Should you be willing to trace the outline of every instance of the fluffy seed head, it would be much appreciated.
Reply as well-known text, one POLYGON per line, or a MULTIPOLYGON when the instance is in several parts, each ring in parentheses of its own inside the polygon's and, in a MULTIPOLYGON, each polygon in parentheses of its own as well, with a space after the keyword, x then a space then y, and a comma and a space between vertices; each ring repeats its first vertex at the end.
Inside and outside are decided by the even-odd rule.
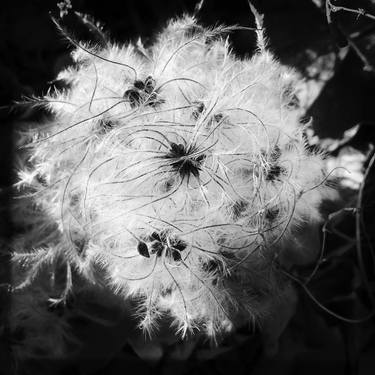
POLYGON ((273 265, 285 243, 298 242, 299 227, 320 221, 319 206, 328 193, 323 181, 325 174, 321 155, 312 153, 305 148, 299 110, 292 104, 296 79, 294 72, 278 63, 264 46, 264 39, 259 40, 260 49, 250 58, 239 59, 232 53, 222 28, 210 30, 202 28, 190 16, 171 22, 147 51, 132 45, 110 45, 102 49, 82 45, 73 52, 75 66, 62 72, 59 77, 72 85, 69 90, 51 93, 43 99, 54 117, 32 126, 29 132, 30 149, 29 166, 20 172, 20 182, 42 219, 34 224, 33 244, 28 251, 63 257, 74 269, 88 280, 97 281, 97 268, 101 269, 106 283, 125 299, 137 297, 140 327, 150 332, 164 314, 172 317, 177 331, 183 335, 198 328, 213 336, 238 322, 258 320, 272 309, 272 301, 288 287, 273 265), (48 237, 43 239, 36 234, 48 231, 48 237), (41 250, 48 240, 48 250, 41 250))

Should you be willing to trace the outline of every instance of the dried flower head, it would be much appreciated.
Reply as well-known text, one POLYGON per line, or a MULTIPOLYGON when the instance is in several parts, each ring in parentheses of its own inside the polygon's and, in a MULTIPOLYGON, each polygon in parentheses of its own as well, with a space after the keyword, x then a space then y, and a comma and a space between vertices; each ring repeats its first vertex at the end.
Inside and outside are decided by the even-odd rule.
MULTIPOLYGON (((138 46, 110 44, 102 49, 80 44, 72 54, 77 65, 62 72, 59 77, 72 85, 69 90, 51 93, 40 101, 53 113, 52 119, 31 126, 28 134, 30 151, 29 165, 21 170, 19 183, 25 193, 24 202, 33 202, 22 211, 33 210, 35 215, 45 217, 33 223, 33 240, 18 246, 22 249, 26 246, 32 261, 25 276, 31 280, 45 259, 63 258, 69 267, 89 281, 97 282, 99 268, 106 283, 125 299, 136 298, 138 302, 139 326, 151 333, 161 318, 168 314, 183 337, 187 331, 204 330, 211 338, 241 321, 256 321, 272 310, 273 301, 282 295, 289 286, 273 264, 286 242, 291 247, 298 239, 300 226, 320 221, 319 204, 328 193, 322 156, 306 150, 298 108, 293 105, 295 78, 293 71, 281 65, 266 48, 262 32, 258 30, 259 48, 251 58, 240 59, 232 53, 227 39, 223 36, 230 28, 203 29, 191 16, 171 22, 148 50, 138 46)), ((67 292, 76 285, 67 282, 67 292)))

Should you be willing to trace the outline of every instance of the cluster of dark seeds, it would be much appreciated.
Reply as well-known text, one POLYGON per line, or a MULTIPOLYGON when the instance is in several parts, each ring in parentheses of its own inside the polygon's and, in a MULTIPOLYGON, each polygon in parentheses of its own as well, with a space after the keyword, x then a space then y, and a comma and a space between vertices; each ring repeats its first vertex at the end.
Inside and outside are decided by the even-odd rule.
POLYGON ((98 129, 99 134, 104 134, 109 131, 113 129, 115 126, 115 122, 109 119, 103 118, 99 120, 98 127, 99 131, 98 129))
MULTIPOLYGON (((204 111, 206 107, 205 107, 204 103, 199 101, 195 101, 195 102, 191 103, 195 105, 195 108, 193 112, 192 111, 192 116, 194 120, 198 120, 204 111)), ((220 113, 213 115, 211 120, 212 122, 212 119, 217 122, 219 122, 223 119, 223 115, 220 113)))
POLYGON ((243 200, 239 200, 234 203, 232 207, 232 214, 234 219, 238 219, 247 209, 249 205, 248 203, 243 200))
POLYGON ((187 177, 191 175, 198 177, 201 170, 201 164, 207 156, 203 154, 196 156, 190 156, 195 153, 196 155, 197 151, 193 146, 187 147, 182 144, 170 143, 170 151, 162 158, 171 160, 171 166, 174 171, 179 173, 182 178, 187 177))
POLYGON ((276 145, 272 151, 269 156, 269 164, 270 164, 267 170, 266 179, 266 180, 271 181, 273 181, 280 177, 280 175, 284 174, 286 173, 286 169, 278 164, 278 161, 281 155, 281 151, 279 147, 276 145))
POLYGON ((83 238, 76 238, 78 239, 74 239, 73 242, 76 252, 80 255, 84 255, 87 247, 87 241, 83 238))
POLYGON ((48 185, 46 178, 46 177, 39 173, 37 174, 36 175, 36 179, 38 183, 45 187, 49 186, 48 185))
POLYGON ((196 107, 192 113, 192 116, 194 120, 198 120, 198 119, 204 111, 205 107, 204 103, 200 102, 193 102, 192 105, 193 103, 196 107))
POLYGON ((278 207, 272 207, 274 208, 267 209, 265 212, 265 216, 266 220, 271 221, 271 222, 275 220, 278 216, 280 211, 278 207))
POLYGON ((154 107, 163 103, 165 101, 160 98, 158 90, 155 90, 156 83, 154 79, 149 75, 144 81, 140 80, 135 80, 132 87, 124 92, 123 97, 129 101, 131 108, 136 108, 142 104, 154 107))
POLYGON ((167 238, 167 234, 165 231, 159 232, 161 233, 154 232, 149 236, 145 239, 149 244, 141 240, 138 244, 137 249, 140 255, 149 258, 151 253, 151 255, 155 253, 157 257, 161 257, 165 251, 166 257, 172 257, 174 261, 181 261, 181 252, 185 250, 187 246, 185 242, 177 238, 170 238, 169 242, 168 244, 167 238))
POLYGON ((291 109, 295 109, 300 107, 300 102, 296 94, 292 94, 292 85, 291 87, 290 85, 286 87, 283 93, 283 99, 286 100, 287 100, 287 107, 291 109))
POLYGON ((266 180, 273 181, 277 179, 281 174, 284 174, 285 170, 286 169, 277 164, 272 164, 268 169, 266 177, 266 180))
POLYGON ((206 272, 210 273, 212 272, 216 272, 218 270, 219 266, 217 261, 213 260, 209 260, 209 261, 202 264, 202 269, 206 272))

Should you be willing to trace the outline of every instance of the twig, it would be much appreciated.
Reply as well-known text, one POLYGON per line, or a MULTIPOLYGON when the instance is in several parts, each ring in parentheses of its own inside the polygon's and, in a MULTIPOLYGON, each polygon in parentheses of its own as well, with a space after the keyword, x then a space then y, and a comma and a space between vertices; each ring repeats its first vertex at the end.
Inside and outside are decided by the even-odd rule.
POLYGON ((357 14, 359 18, 361 16, 366 17, 370 19, 375 20, 375 16, 367 12, 362 8, 354 9, 341 6, 337 6, 332 4, 330 0, 326 0, 326 4, 327 18, 329 17, 330 19, 330 13, 333 12, 345 11, 351 13, 357 14))
POLYGON ((372 318, 375 314, 375 310, 372 311, 367 315, 361 318, 356 319, 348 318, 342 316, 336 313, 329 309, 316 299, 316 298, 310 291, 307 287, 304 282, 303 282, 293 275, 285 270, 281 268, 280 267, 280 271, 289 278, 298 284, 305 292, 312 301, 320 308, 328 314, 344 322, 352 324, 358 324, 363 323, 368 320, 372 318))
MULTIPOLYGON (((366 12, 362 9, 353 9, 340 6, 333 5, 330 0, 326 0, 325 4, 326 14, 327 21, 328 25, 332 27, 334 24, 332 21, 332 17, 331 13, 334 13, 340 11, 346 11, 351 13, 355 13, 359 16, 361 15, 371 19, 375 20, 375 16, 370 14, 366 12)), ((339 31, 346 39, 349 45, 354 51, 364 64, 364 70, 369 71, 375 72, 375 67, 371 64, 367 58, 358 47, 356 43, 354 42, 353 38, 348 35, 339 25, 336 26, 339 31)))
MULTIPOLYGON (((335 13, 339 11, 347 11, 352 13, 356 13, 359 15, 363 15, 367 17, 375 20, 375 16, 372 15, 366 12, 362 9, 352 9, 334 5, 331 2, 331 0, 326 0, 325 6, 326 12, 327 22, 329 26, 333 27, 334 23, 332 21, 332 17, 331 12, 335 13)), ((356 43, 354 42, 353 38, 348 35, 338 24, 336 27, 339 31, 345 38, 350 46, 362 61, 364 65, 364 70, 375 72, 375 68, 370 62, 367 58, 358 47, 356 43)))

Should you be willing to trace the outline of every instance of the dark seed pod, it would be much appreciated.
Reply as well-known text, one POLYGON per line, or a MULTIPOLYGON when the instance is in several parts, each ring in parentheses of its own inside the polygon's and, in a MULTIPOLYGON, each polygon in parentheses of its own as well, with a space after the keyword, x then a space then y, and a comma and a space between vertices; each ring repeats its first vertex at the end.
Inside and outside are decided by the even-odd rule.
POLYGON ((201 169, 201 162, 207 157, 203 154, 196 156, 191 156, 192 154, 196 154, 197 150, 193 147, 186 147, 182 144, 177 144, 172 142, 170 145, 170 152, 163 157, 166 159, 172 159, 170 166, 178 173, 183 177, 191 175, 198 177, 201 169))
POLYGON ((200 102, 194 102, 192 103, 196 105, 196 109, 192 112, 192 117, 196 120, 198 119, 205 109, 205 107, 204 103, 200 102))
POLYGON ((48 185, 47 182, 46 177, 39 173, 36 175, 36 179, 38 183, 45 187, 49 186, 48 185))
POLYGON ((149 76, 145 79, 144 86, 144 91, 149 94, 154 91, 156 83, 154 79, 150 76, 149 76))
POLYGON ((181 255, 179 251, 174 249, 171 249, 172 255, 174 261, 181 261, 182 257, 181 259, 181 255))
POLYGON ((172 247, 180 252, 185 250, 187 246, 185 242, 181 240, 177 240, 173 245, 174 246, 172 247))
POLYGON ((294 108, 298 108, 300 107, 300 103, 299 99, 292 91, 292 87, 293 86, 289 85, 284 89, 283 95, 282 93, 283 99, 284 100, 285 100, 287 108, 294 109, 294 108))
POLYGON ((167 241, 167 233, 168 235, 167 231, 163 230, 159 233, 159 234, 161 242, 166 243, 167 241))
POLYGON ((265 213, 265 218, 269 221, 274 221, 277 217, 279 214, 279 208, 275 207, 269 209, 267 209, 265 213))
POLYGON ((173 142, 170 145, 172 152, 173 152, 178 156, 183 155, 185 151, 184 145, 180 144, 177 144, 173 142))
POLYGON ((162 242, 156 241, 151 246, 151 253, 154 254, 156 253, 157 256, 161 256, 164 249, 164 244, 162 242))
POLYGON ((74 194, 73 193, 70 197, 70 205, 73 206, 77 206, 80 200, 80 194, 78 193, 74 194))
POLYGON ((140 255, 147 258, 150 258, 150 256, 147 244, 145 242, 141 241, 140 241, 137 246, 137 250, 140 255))
POLYGON ((144 82, 140 80, 136 80, 134 83, 134 87, 140 90, 144 90, 145 88, 145 84, 144 82))
POLYGON ((123 96, 125 99, 129 100, 129 101, 131 108, 134 108, 140 105, 142 101, 142 99, 141 95, 137 90, 133 89, 126 90, 123 96))
POLYGON ((281 174, 285 174, 285 168, 280 166, 281 165, 274 164, 269 167, 268 172, 266 178, 266 180, 273 181, 279 177, 280 177, 281 174))
POLYGON ((204 154, 199 155, 196 159, 195 159, 197 163, 201 164, 206 158, 206 155, 204 154))
POLYGON ((214 272, 218 271, 219 267, 219 265, 217 261, 213 260, 209 260, 208 262, 202 264, 202 267, 205 272, 214 272))
POLYGON ((170 295, 171 295, 171 294, 173 290, 172 288, 168 287, 168 288, 161 290, 161 295, 164 297, 170 295))
POLYGON ((75 248, 75 249, 79 255, 85 254, 84 253, 86 248, 87 242, 84 238, 78 238, 73 241, 75 248))
POLYGON ((157 232, 153 232, 150 237, 150 241, 151 240, 161 241, 161 239, 158 233, 157 232))
POLYGON ((235 202, 233 206, 232 207, 232 214, 235 219, 237 219, 245 212, 249 205, 248 204, 248 203, 242 200, 238 200, 240 201, 235 202))
POLYGON ((165 102, 163 99, 159 98, 156 92, 152 92, 152 91, 149 93, 145 92, 150 96, 147 98, 147 102, 146 104, 152 107, 155 107, 165 102))
POLYGON ((98 124, 99 126, 99 133, 102 134, 103 134, 109 131, 114 128, 115 124, 114 122, 108 119, 100 119, 98 124))
POLYGON ((222 121, 224 116, 220 113, 219 114, 215 114, 214 116, 214 120, 219 123, 220 122, 222 121))
POLYGON ((161 186, 162 191, 165 193, 171 190, 174 184, 174 179, 170 178, 163 182, 163 184, 161 186))
POLYGON ((271 162, 275 162, 279 159, 281 155, 281 151, 279 146, 277 145, 276 145, 270 155, 271 162))

